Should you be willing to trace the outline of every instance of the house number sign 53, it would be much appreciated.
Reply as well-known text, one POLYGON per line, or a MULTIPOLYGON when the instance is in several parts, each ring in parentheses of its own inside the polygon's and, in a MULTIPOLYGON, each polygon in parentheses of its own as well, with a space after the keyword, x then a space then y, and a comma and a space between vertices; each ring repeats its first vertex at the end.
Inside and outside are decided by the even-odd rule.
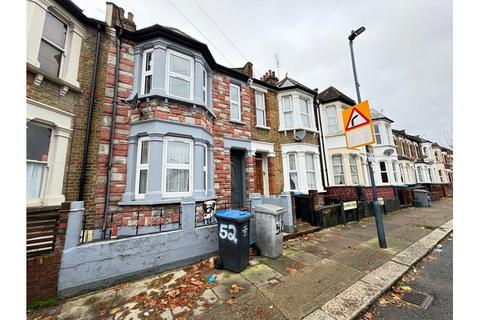
POLYGON ((219 235, 221 239, 227 239, 237 244, 237 233, 236 226, 232 224, 222 224, 224 223, 220 224, 219 233, 219 235))

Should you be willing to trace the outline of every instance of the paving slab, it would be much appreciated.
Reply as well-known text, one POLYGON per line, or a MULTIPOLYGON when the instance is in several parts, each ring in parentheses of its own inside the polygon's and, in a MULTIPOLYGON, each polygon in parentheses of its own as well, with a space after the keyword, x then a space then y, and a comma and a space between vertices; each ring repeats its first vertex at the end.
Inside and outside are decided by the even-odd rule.
POLYGON ((258 290, 252 290, 252 291, 234 300, 235 303, 230 305, 226 302, 213 308, 209 311, 199 316, 197 319, 206 320, 247 320, 245 319, 280 320, 287 319, 277 307, 273 304, 258 290))
POLYGON ((312 265, 320 260, 320 258, 319 257, 309 253, 301 251, 298 251, 285 256, 304 265, 308 266, 312 265))
POLYGON ((305 252, 316 256, 320 258, 321 259, 327 258, 335 254, 335 251, 322 247, 318 242, 314 242, 304 248, 305 252))
POLYGON ((409 266, 391 261, 387 261, 382 265, 365 276, 361 280, 381 290, 391 287, 409 268, 409 266))
POLYGON ((317 309, 311 313, 307 316, 302 319, 304 320, 336 320, 336 319, 332 317, 321 309, 317 309))
POLYGON ((409 247, 392 258, 391 260, 395 262, 402 263, 406 265, 412 265, 426 255, 430 249, 430 247, 424 244, 417 242, 416 242, 409 247))
POLYGON ((376 228, 372 227, 368 227, 366 228, 347 232, 342 234, 343 237, 353 239, 361 242, 370 240, 371 239, 377 236, 376 228))
POLYGON ((291 268, 300 269, 302 268, 306 265, 302 263, 294 260, 288 257, 288 256, 283 255, 275 259, 266 258, 266 259, 262 261, 265 264, 283 275, 288 275, 290 274, 287 269, 287 268, 291 268))
POLYGON ((319 245, 320 248, 324 248, 332 251, 333 252, 337 253, 341 251, 358 245, 362 243, 365 240, 358 240, 342 236, 336 235, 335 236, 331 236, 326 238, 322 238, 318 239, 319 245))
POLYGON ((259 286, 269 283, 272 278, 279 279, 284 275, 276 271, 270 267, 264 264, 260 264, 253 267, 248 267, 243 271, 241 273, 242 276, 249 281, 254 285, 258 287, 259 286))
POLYGON ((354 282, 362 277, 363 273, 328 259, 324 259, 313 265, 306 267, 291 275, 283 278, 281 283, 274 287, 264 286, 259 287, 263 294, 278 308, 279 308, 288 319, 300 319, 325 303, 354 282))
POLYGON ((332 256, 329 259, 333 260, 359 271, 366 272, 373 270, 378 267, 386 261, 392 258, 394 256, 388 252, 381 249, 373 249, 363 246, 358 246, 343 251, 332 256))
POLYGON ((338 320, 351 319, 357 315, 369 305, 372 300, 377 298, 381 293, 377 288, 362 281, 357 281, 334 298, 323 305, 321 309, 338 320))
POLYGON ((385 249, 380 249, 378 239, 376 238, 370 240, 363 243, 359 245, 362 246, 368 247, 372 249, 378 249, 391 254, 394 255, 405 249, 410 246, 413 242, 403 240, 388 236, 386 236, 387 248, 385 249))
POLYGON ((412 243, 417 241, 427 235, 431 232, 431 230, 424 227, 420 227, 411 225, 404 225, 394 230, 388 234, 390 236, 399 239, 411 242, 412 243))
POLYGON ((440 229, 436 229, 426 236, 418 241, 420 243, 432 248, 442 239, 450 232, 440 229))
POLYGON ((211 288, 216 295, 219 299, 226 300, 230 299, 232 296, 237 297, 246 294, 255 287, 239 273, 228 272, 224 272, 216 279, 215 286, 211 288), (241 287, 245 289, 232 294, 230 290, 234 284, 241 287))

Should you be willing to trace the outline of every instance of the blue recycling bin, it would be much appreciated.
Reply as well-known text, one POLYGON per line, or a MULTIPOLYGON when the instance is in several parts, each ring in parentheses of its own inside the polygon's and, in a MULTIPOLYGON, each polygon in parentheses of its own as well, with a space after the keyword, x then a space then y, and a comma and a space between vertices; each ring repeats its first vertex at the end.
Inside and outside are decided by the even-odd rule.
POLYGON ((249 222, 252 217, 252 213, 238 210, 220 210, 215 213, 218 225, 219 249, 219 261, 216 262, 216 266, 235 272, 240 272, 249 265, 249 222))

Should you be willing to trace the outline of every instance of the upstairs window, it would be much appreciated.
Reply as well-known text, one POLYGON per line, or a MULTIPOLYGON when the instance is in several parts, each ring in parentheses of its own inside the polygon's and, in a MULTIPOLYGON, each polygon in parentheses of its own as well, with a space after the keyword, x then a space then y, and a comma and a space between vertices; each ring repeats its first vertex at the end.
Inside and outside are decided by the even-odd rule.
POLYGON ((382 144, 382 140, 380 131, 380 127, 379 124, 374 124, 374 126, 375 140, 376 144, 382 144))
POLYGON ((164 186, 165 194, 175 195, 191 193, 192 167, 192 143, 190 140, 170 138, 166 140, 165 160, 164 164, 165 168, 165 182, 164 186))
POLYGON ((230 85, 230 114, 231 120, 237 121, 241 121, 241 114, 240 93, 240 88, 239 86, 232 83, 230 85))
POLYGON ((327 106, 326 109, 327 118, 328 132, 331 133, 335 133, 339 131, 338 126, 337 116, 336 107, 334 106, 327 106))
POLYGON ((391 129, 390 125, 386 124, 385 127, 386 129, 387 141, 389 145, 392 145, 391 133, 391 129))
POLYGON ((40 68, 52 76, 59 77, 65 54, 65 47, 67 32, 68 28, 66 24, 61 21, 49 12, 46 13, 46 14, 40 46, 38 56, 38 60, 40 64, 40 68))
POLYGON ((47 175, 48 157, 50 149, 50 145, 52 134, 52 129, 41 125, 29 122, 27 126, 27 184, 27 199, 31 199, 40 198, 42 195, 43 187, 46 175, 47 175))
POLYGON ((349 160, 350 170, 351 174, 352 184, 359 184, 359 179, 357 163, 357 156, 353 155, 349 155, 349 160))
POLYGON ((297 167, 296 154, 294 153, 289 153, 288 156, 288 166, 289 176, 290 190, 297 190, 298 186, 298 180, 297 167))
POLYGON ((308 101, 304 99, 300 98, 299 101, 299 110, 301 122, 302 127, 306 128, 310 128, 311 127, 309 110, 308 103, 308 101))
POLYGON ((135 191, 136 189, 135 196, 136 199, 143 199, 147 190, 148 173, 149 159, 149 143, 148 138, 140 138, 138 143, 137 158, 136 184, 135 191))
POLYGON ((207 103, 207 81, 208 83, 207 73, 205 69, 203 69, 202 72, 203 72, 202 77, 202 93, 203 101, 206 105, 207 103))
POLYGON ((145 50, 143 54, 142 76, 142 94, 149 94, 151 90, 152 86, 153 66, 153 49, 148 49, 150 50, 145 50))
POLYGON ((289 128, 293 128, 293 112, 292 97, 290 96, 285 96, 283 97, 282 98, 282 107, 284 124, 284 128, 288 129, 289 128))
POLYGON ((193 94, 193 59, 189 56, 169 50, 167 52, 167 73, 168 93, 173 96, 182 98, 192 100, 193 94))
POLYGON ((309 189, 312 190, 316 189, 316 175, 314 159, 314 154, 310 153, 306 153, 305 156, 306 167, 307 179, 307 184, 309 189))
POLYGON ((387 169, 386 164, 386 162, 382 161, 379 162, 380 168, 380 170, 382 183, 387 183, 389 182, 387 169))
POLYGON ((261 92, 257 92, 256 90, 255 94, 256 114, 256 120, 257 126, 261 126, 265 127, 266 126, 266 122, 265 115, 266 115, 265 110, 265 97, 263 93, 261 92))
POLYGON ((334 179, 336 185, 341 185, 345 184, 345 181, 343 163, 342 156, 340 155, 336 155, 332 156, 332 163, 333 167, 334 179))

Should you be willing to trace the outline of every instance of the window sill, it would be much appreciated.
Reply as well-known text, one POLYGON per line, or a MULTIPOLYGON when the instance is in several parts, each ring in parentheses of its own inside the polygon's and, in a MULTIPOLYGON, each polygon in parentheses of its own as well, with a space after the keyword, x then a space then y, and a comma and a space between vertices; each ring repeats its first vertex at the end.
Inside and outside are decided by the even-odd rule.
POLYGON ((264 126, 260 125, 256 125, 255 128, 265 130, 271 130, 271 127, 264 126))
POLYGON ((330 137, 334 137, 344 135, 344 133, 340 131, 339 132, 329 133, 325 135, 326 138, 330 137))
POLYGON ((232 123, 242 125, 246 125, 246 123, 238 120, 232 119, 228 120, 232 123))
MULTIPOLYGON (((183 199, 184 198, 191 198, 191 196, 186 196, 186 197, 165 198, 161 200, 149 200, 141 199, 122 201, 118 203, 118 205, 123 206, 129 206, 152 205, 160 205, 177 204, 182 203, 183 199)), ((215 196, 204 196, 200 197, 193 197, 194 201, 196 202, 200 202, 217 199, 217 197, 215 196)))
POLYGON ((279 128, 278 131, 280 132, 293 131, 304 130, 308 132, 317 133, 319 133, 319 131, 309 128, 295 127, 297 128, 279 128))
POLYGON ((78 93, 82 93, 82 89, 79 87, 71 83, 57 77, 48 74, 39 68, 27 62, 27 70, 35 74, 41 74, 44 78, 49 80, 49 81, 53 82, 62 87, 64 86, 68 87, 71 91, 78 93))

